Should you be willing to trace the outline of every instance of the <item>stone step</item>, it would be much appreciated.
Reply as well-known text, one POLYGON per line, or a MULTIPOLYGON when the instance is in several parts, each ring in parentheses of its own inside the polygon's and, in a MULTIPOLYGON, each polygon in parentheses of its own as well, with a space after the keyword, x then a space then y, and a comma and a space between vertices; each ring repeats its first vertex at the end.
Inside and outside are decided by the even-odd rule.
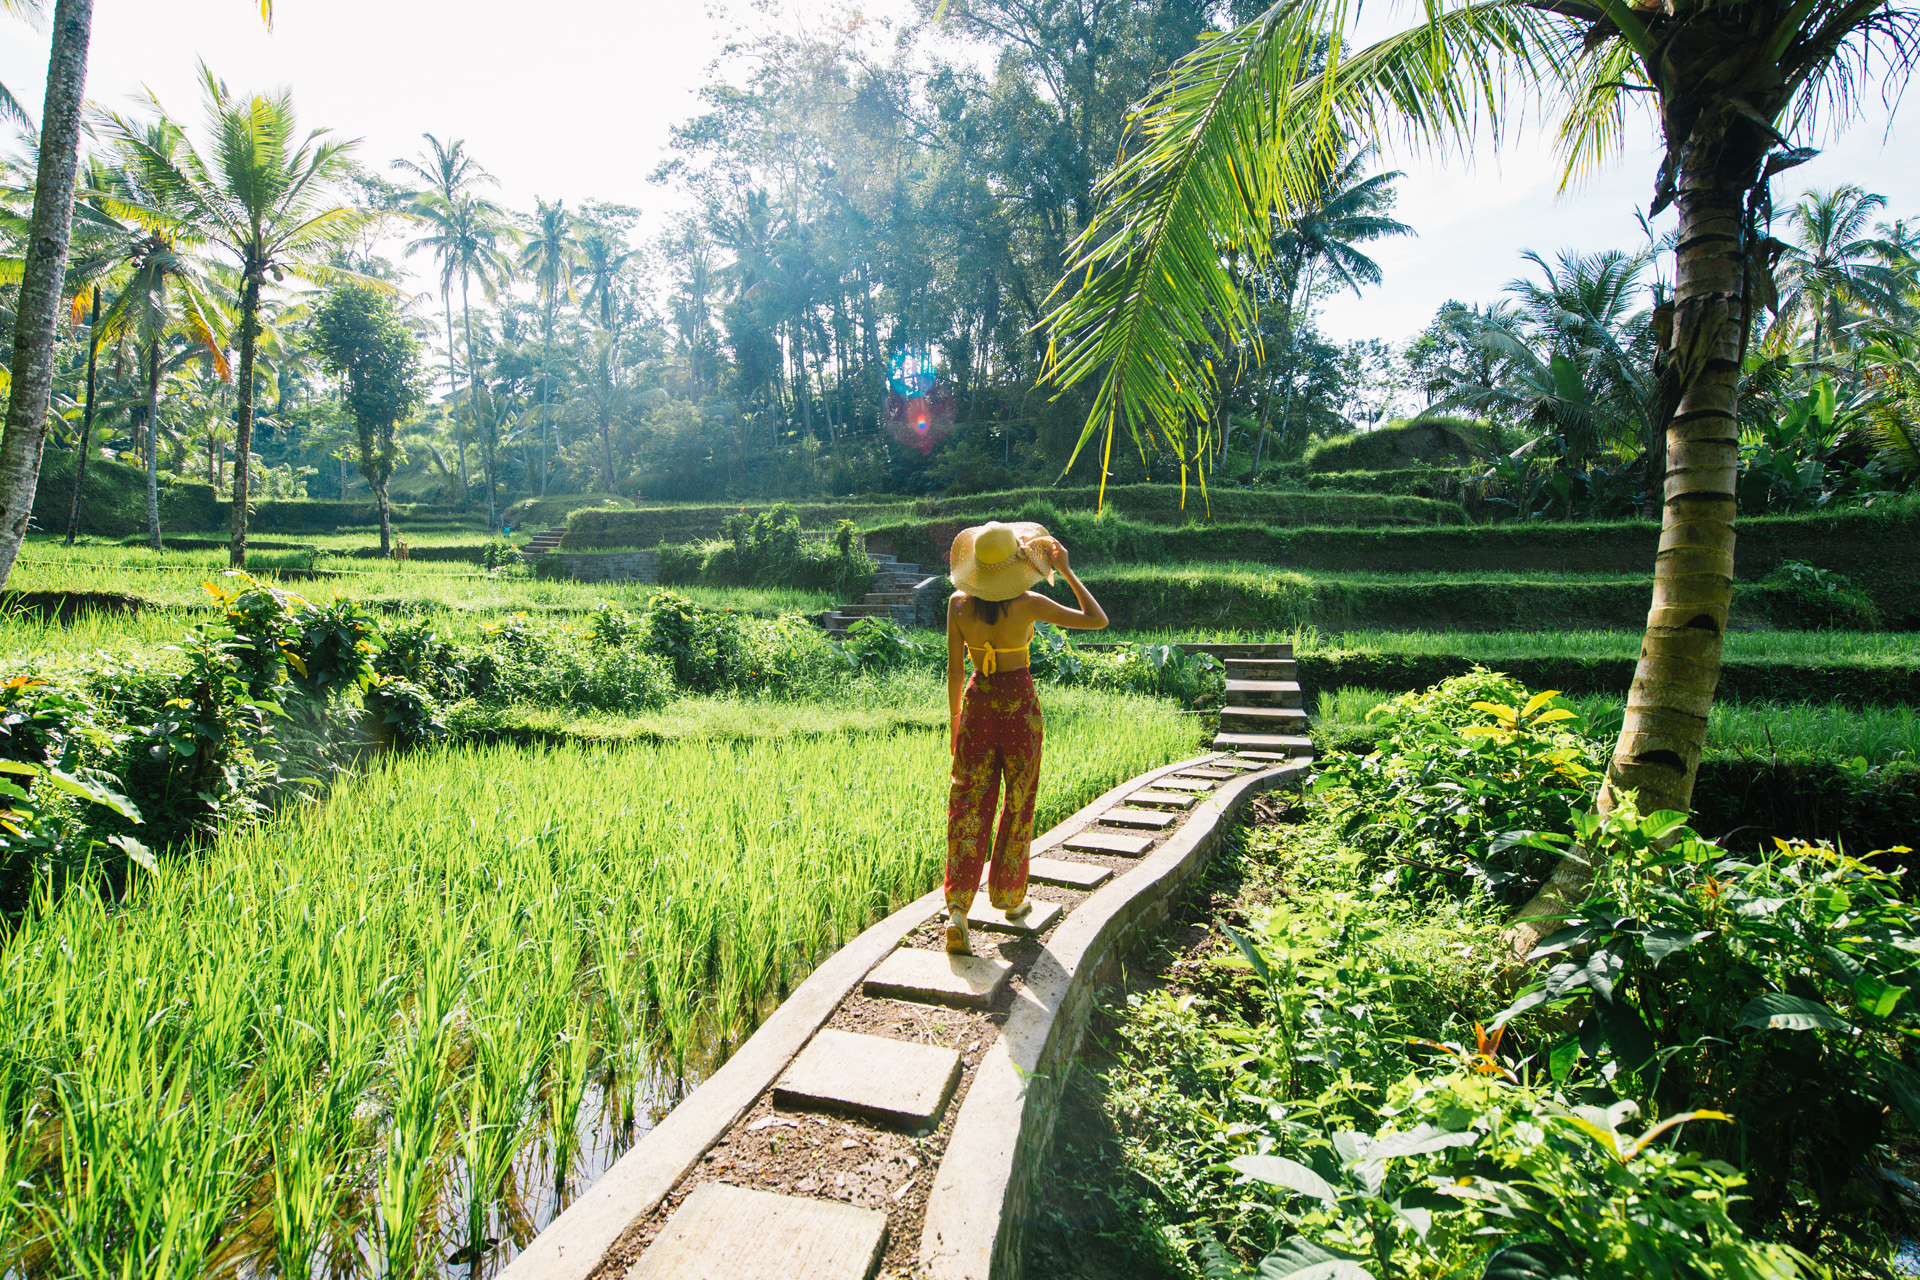
POLYGON ((873 591, 863 597, 862 603, 870 605, 885 605, 890 607, 896 605, 911 606, 915 599, 913 592, 873 591))
POLYGON ((1135 792, 1125 798, 1127 805, 1153 805, 1184 808, 1190 806, 1198 800, 1199 796, 1195 793, 1176 790, 1160 790, 1151 788, 1135 792))
POLYGON ((1031 909, 1019 917, 1011 918, 989 904, 986 893, 977 894, 968 912, 968 923, 971 928, 1024 936, 1040 933, 1053 924, 1063 912, 1062 906, 1054 902, 1030 898, 1031 909))
POLYGON ((1169 778, 1163 780, 1155 785, 1164 785, 1183 780, 1223 780, 1238 776, 1235 770, 1220 767, 1216 764, 1190 767, 1169 778))
POLYGON ((1154 837, 1088 831, 1071 837, 1063 842, 1062 847, 1069 850, 1113 855, 1125 857, 1139 857, 1154 845, 1154 837))
POLYGON ((1111 868, 1092 863, 1066 861, 1035 856, 1029 861, 1029 882, 1086 890, 1097 887, 1110 879, 1113 873, 1111 868))
POLYGON ((1219 720, 1220 729, 1231 731, 1280 731, 1285 730, 1304 731, 1308 724, 1307 714, 1297 707, 1276 707, 1231 705, 1221 709, 1219 720))
POLYGON ((693 1191, 626 1275, 626 1280, 710 1280, 713 1276, 737 1280, 786 1280, 803 1275, 810 1280, 870 1280, 883 1255, 887 1234, 886 1213, 839 1202, 798 1197, 708 1181, 693 1191))
POLYGON ((890 617, 893 606, 884 604, 869 604, 863 603, 842 606, 838 611, 842 615, 852 618, 865 617, 890 617))
POLYGON ((1170 826, 1178 821, 1180 815, 1162 811, 1116 807, 1105 812, 1097 820, 1102 824, 1160 830, 1170 826))
POLYGON ((1244 760, 1230 757, 1218 757, 1211 762, 1212 766, 1225 769, 1243 772, 1259 771, 1263 766, 1244 760))
POLYGON ((1212 744, 1218 750, 1255 750, 1275 753, 1291 758, 1311 757, 1313 753, 1311 738, 1297 735, 1240 733, 1224 732, 1217 735, 1212 744))
POLYGON ((1246 679, 1259 680, 1298 681, 1297 662, 1292 658, 1276 659, 1248 659, 1226 658, 1224 662, 1226 676, 1230 680, 1246 679))
POLYGON ((1214 785, 1213 780, 1176 775, 1159 779, 1153 785, 1154 789, 1167 790, 1177 790, 1195 793, 1210 791, 1214 785))
POLYGON ((1304 706, 1301 686, 1295 681, 1277 680, 1228 679, 1225 685, 1225 692, 1229 701, 1235 705, 1268 706, 1298 708, 1304 706))
POLYGON ((913 948, 903 948, 891 954, 868 974, 861 989, 866 996, 981 1009, 991 1005, 1008 983, 1012 965, 987 956, 959 955, 913 948))
POLYGON ((1237 754, 1250 760, 1262 762, 1263 767, 1275 763, 1284 763, 1308 759, 1312 759, 1311 754, 1305 757, 1273 751, 1251 750, 1241 750, 1237 754))
POLYGON ((868 552, 868 558, 878 566, 890 566, 897 563, 896 557, 892 554, 868 552))
POLYGON ((962 1072, 959 1051, 829 1028, 819 1031, 790 1065, 775 1087, 774 1105, 782 1108, 809 1107, 837 1110, 908 1128, 922 1128, 937 1120, 962 1072))

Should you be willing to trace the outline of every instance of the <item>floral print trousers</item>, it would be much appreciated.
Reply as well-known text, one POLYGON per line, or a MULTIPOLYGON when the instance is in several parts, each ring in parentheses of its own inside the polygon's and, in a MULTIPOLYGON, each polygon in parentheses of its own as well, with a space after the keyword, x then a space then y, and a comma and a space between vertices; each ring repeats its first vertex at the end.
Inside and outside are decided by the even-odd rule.
POLYGON ((1034 683, 1027 668, 973 675, 962 697, 948 811, 949 832, 944 891, 948 905, 963 912, 971 905, 990 854, 989 901, 997 909, 1010 909, 1025 900, 1043 741, 1043 721, 1034 683), (994 816, 1004 781, 1005 799, 995 831, 994 816))

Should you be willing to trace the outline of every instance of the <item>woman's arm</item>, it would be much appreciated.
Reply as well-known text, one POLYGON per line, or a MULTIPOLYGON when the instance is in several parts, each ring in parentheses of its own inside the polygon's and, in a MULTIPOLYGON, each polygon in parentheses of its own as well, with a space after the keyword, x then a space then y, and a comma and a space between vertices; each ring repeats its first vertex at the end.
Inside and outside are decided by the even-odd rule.
POLYGON ((1034 621, 1045 621, 1066 629, 1097 630, 1108 626, 1108 618, 1101 606, 1071 569, 1067 549, 1056 540, 1049 539, 1052 565, 1064 576, 1075 595, 1080 607, 1076 611, 1036 592, 1031 594, 1038 603, 1034 612, 1034 621))
POLYGON ((961 596, 957 593, 950 597, 947 615, 947 687, 950 715, 950 751, 957 751, 957 735, 960 703, 965 673, 965 650, 959 624, 962 603, 961 596))

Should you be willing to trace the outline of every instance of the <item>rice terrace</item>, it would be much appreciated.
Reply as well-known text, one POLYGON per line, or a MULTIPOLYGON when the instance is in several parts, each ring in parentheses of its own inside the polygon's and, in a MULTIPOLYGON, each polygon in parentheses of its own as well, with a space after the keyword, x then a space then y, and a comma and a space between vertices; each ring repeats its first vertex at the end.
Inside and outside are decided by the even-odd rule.
POLYGON ((12 0, 0 7, 0 327, 10 339, 0 451, 0 1280, 1639 1280, 1847 1280, 1920 1275, 1920 202, 1907 89, 1920 21, 1909 0, 1438 0, 1428 6, 1203 0, 775 0, 702 6, 369 4, 12 0))

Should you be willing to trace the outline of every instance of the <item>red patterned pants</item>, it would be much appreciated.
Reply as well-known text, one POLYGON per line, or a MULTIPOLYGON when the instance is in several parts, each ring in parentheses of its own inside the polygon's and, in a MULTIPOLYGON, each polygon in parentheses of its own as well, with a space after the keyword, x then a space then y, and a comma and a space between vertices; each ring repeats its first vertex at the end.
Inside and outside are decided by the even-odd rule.
POLYGON ((947 904, 963 911, 972 904, 984 866, 991 855, 989 902, 999 910, 1017 906, 1025 898, 1043 741, 1042 714, 1029 670, 1021 668, 985 675, 974 673, 962 697, 949 803, 949 843, 944 887, 947 904), (1005 796, 996 831, 994 817, 1004 779, 1005 796))

